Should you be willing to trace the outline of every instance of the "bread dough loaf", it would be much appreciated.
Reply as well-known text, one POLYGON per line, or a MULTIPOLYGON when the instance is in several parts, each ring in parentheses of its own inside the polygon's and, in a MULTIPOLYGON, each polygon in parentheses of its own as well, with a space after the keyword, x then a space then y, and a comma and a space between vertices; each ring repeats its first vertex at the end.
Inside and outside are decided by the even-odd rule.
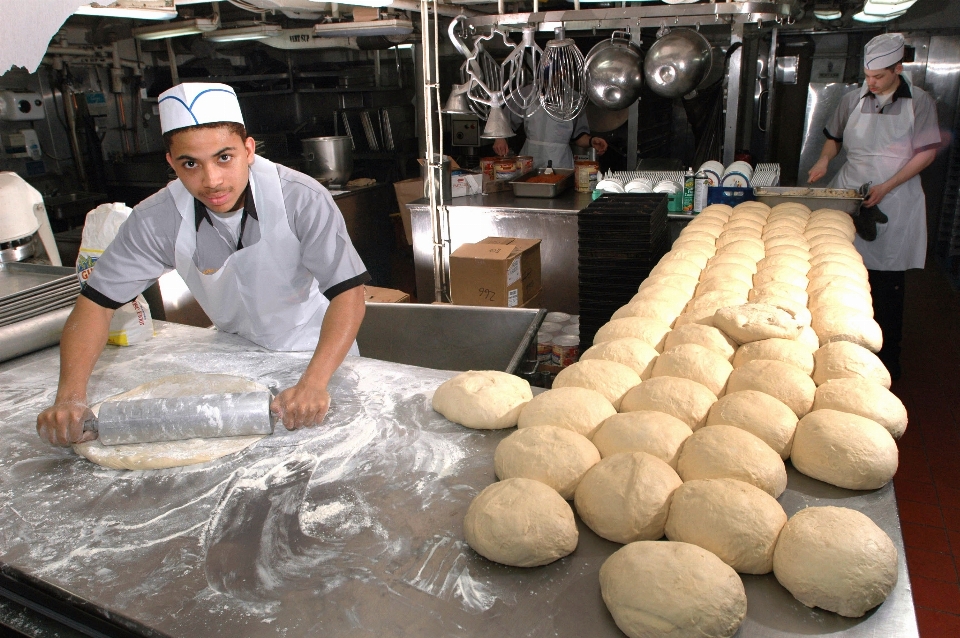
POLYGON ((612 361, 597 359, 591 359, 576 363, 560 371, 553 383, 553 388, 562 388, 571 386, 588 388, 597 391, 607 399, 615 409, 619 410, 621 401, 626 392, 641 383, 640 376, 633 370, 625 365, 612 361))
POLYGON ((788 284, 802 288, 806 288, 809 282, 807 276, 802 272, 786 266, 774 266, 759 271, 754 277, 753 282, 754 286, 761 286, 767 283, 774 282, 779 282, 788 284))
POLYGON ((741 346, 737 351, 733 361, 733 367, 738 368, 753 360, 775 360, 787 363, 797 368, 807 375, 811 375, 814 371, 814 356, 807 347, 795 340, 774 338, 747 343, 741 346))
POLYGON ((784 462, 777 453, 759 438, 738 427, 723 425, 714 425, 697 430, 684 444, 678 463, 678 473, 684 481, 715 478, 732 478, 746 482, 759 488, 776 498, 786 489, 787 477, 784 462))
POLYGON ((588 527, 600 536, 614 542, 627 543, 639 540, 653 540, 662 538, 671 496, 674 491, 682 482, 675 470, 662 460, 644 452, 614 454, 604 458, 586 473, 576 491, 575 502, 577 512, 588 527))
POLYGON ((654 319, 637 317, 626 318, 613 320, 601 326, 594 337, 593 343, 596 344, 626 337, 637 338, 647 343, 659 351, 662 350, 663 341, 665 336, 671 329, 669 325, 654 319))
POLYGON ((797 339, 797 342, 802 344, 808 350, 812 353, 819 349, 820 345, 819 337, 810 325, 803 327, 800 334, 797 339))
MULTIPOLYGON (((74 445, 73 451, 96 464, 112 469, 137 470, 162 469, 192 465, 212 461, 243 450, 262 439, 264 435, 188 439, 187 440, 105 446, 98 439, 74 445)), ((104 401, 121 401, 127 399, 166 398, 245 392, 268 391, 267 386, 238 376, 218 374, 189 373, 164 377, 145 383, 129 391, 110 397, 104 401)), ((94 414, 98 414, 102 402, 91 407, 94 414)))
POLYGON ((655 360, 660 355, 653 347, 639 339, 628 337, 600 343, 588 349, 580 356, 580 360, 600 359, 620 363, 627 366, 636 372, 643 381, 649 378, 652 372, 655 360))
POLYGON ((667 334, 664 343, 664 350, 668 351, 681 345, 691 343, 705 347, 720 355, 728 361, 732 360, 737 348, 737 344, 716 327, 697 324, 687 324, 673 330, 667 334))
POLYGON ((870 490, 880 488, 892 479, 898 467, 898 451, 895 441, 887 430, 876 422, 856 414, 827 409, 813 411, 798 422, 791 454, 791 461, 797 470, 810 477, 844 488, 856 490, 870 490))
POLYGON ((786 312, 801 326, 810 326, 812 319, 812 315, 809 309, 805 305, 794 300, 788 297, 780 296, 775 289, 769 288, 756 289, 751 291, 751 301, 776 307, 786 312))
POLYGON ((670 261, 678 259, 686 260, 692 262, 697 265, 698 270, 702 270, 705 266, 710 256, 696 250, 689 250, 681 248, 677 248, 671 250, 661 258, 661 263, 664 261, 670 261))
POLYGON ((784 254, 772 255, 767 256, 757 264, 758 272, 773 268, 786 267, 799 273, 805 276, 811 267, 809 261, 794 255, 784 254))
POLYGON ((617 412, 606 397, 595 390, 583 387, 571 386, 551 389, 536 396, 521 409, 518 420, 519 429, 547 425, 551 425, 570 430, 588 438, 590 438, 603 421, 617 412))
POLYGON ((730 279, 735 279, 745 283, 752 284, 754 269, 739 263, 723 263, 715 264, 711 262, 704 270, 699 280, 703 282, 713 278, 730 279))
POLYGON ((825 409, 835 410, 859 415, 876 422, 885 428, 895 439, 899 439, 906 429, 908 422, 907 410, 898 397, 878 383, 861 377, 830 379, 817 388, 813 407, 814 411, 825 409))
POLYGON ((680 274, 665 274, 663 275, 651 275, 640 284, 638 291, 655 284, 661 284, 675 288, 687 295, 688 297, 692 296, 698 282, 696 277, 680 274))
POLYGON ((763 297, 769 295, 786 298, 802 306, 806 306, 809 300, 809 296, 805 289, 784 282, 772 281, 761 285, 755 286, 749 295, 750 301, 760 302, 763 297))
POLYGON ((777 579, 793 596, 808 607, 818 607, 849 617, 858 618, 884 601, 894 589, 898 578, 898 553, 889 536, 864 514, 852 509, 837 507, 808 507, 794 515, 783 528, 774 555, 774 572, 777 579))
POLYGON ((742 298, 746 298, 748 293, 752 287, 751 283, 731 278, 714 277, 702 281, 697 287, 696 296, 698 297, 710 292, 717 291, 728 291, 736 294, 742 298))
POLYGON ((746 615, 747 599, 742 582, 735 571, 710 552, 688 543, 645 541, 627 545, 610 556, 600 568, 600 584, 603 600, 619 628, 630 638, 728 638, 736 634, 746 615))
POLYGON ((722 253, 714 256, 709 262, 707 268, 715 267, 727 264, 741 266, 751 271, 751 282, 752 276, 757 270, 757 261, 746 255, 735 253, 722 253))
POLYGON ((714 317, 714 325, 740 344, 772 338, 796 339, 800 332, 802 326, 786 312, 771 305, 752 303, 718 309, 714 317))
POLYGON ((813 314, 813 320, 811 325, 819 337, 821 346, 834 341, 849 341, 857 344, 875 353, 879 352, 882 347, 883 339, 882 332, 878 323, 869 314, 861 313, 840 306, 819 307, 813 314))
POLYGON ((813 380, 818 386, 832 379, 856 377, 861 377, 876 382, 888 390, 892 383, 890 374, 877 355, 859 345, 846 341, 835 341, 824 345, 813 354, 815 361, 815 369, 813 373, 813 380))
POLYGON ((781 242, 776 245, 765 244, 765 254, 768 256, 786 254, 796 256, 808 260, 812 257, 811 251, 804 247, 787 242, 781 242))
POLYGON ((727 253, 731 252, 740 253, 748 256, 755 261, 759 262, 765 255, 765 251, 763 247, 749 241, 735 241, 718 250, 718 253, 727 253))
POLYGON ((471 503, 463 520, 465 540, 477 553, 494 562, 517 567, 532 567, 548 564, 573 552, 578 543, 578 532, 573 512, 568 503, 554 490, 541 482, 523 478, 511 478, 488 486, 471 503))
POLYGON ((615 311, 611 317, 611 320, 633 317, 649 318, 662 322, 668 326, 672 325, 682 310, 676 307, 678 305, 669 301, 651 300, 643 300, 645 301, 631 302, 615 311))
POLYGON ((577 486, 587 470, 601 460, 600 454, 595 446, 585 437, 570 430, 550 425, 542 425, 518 430, 500 442, 495 450, 494 465, 497 477, 502 480, 510 478, 528 478, 544 483, 555 490, 566 500, 572 499, 577 486))
POLYGON ((732 365, 722 356, 703 346, 697 344, 687 343, 666 351, 657 358, 651 377, 678 377, 690 379, 703 385, 712 393, 717 396, 722 396, 728 378, 733 369, 732 365))
POLYGON ((727 390, 728 394, 745 390, 755 390, 769 394, 791 408, 799 419, 809 412, 812 407, 816 386, 810 376, 797 368, 781 361, 767 360, 753 360, 735 369, 729 377, 727 390))
POLYGON ((750 574, 766 574, 773 570, 773 556, 779 534, 787 519, 785 512, 775 498, 753 485, 734 479, 707 479, 686 482, 675 491, 664 531, 668 539, 697 545, 713 553, 738 572, 750 574))
POLYGON ((638 411, 619 414, 609 417, 596 432, 593 438, 593 442, 603 458, 625 452, 646 452, 664 461, 676 470, 679 454, 684 442, 692 434, 692 430, 682 421, 666 413, 651 411, 638 411))
POLYGON ((532 392, 528 382, 514 375, 497 371, 468 371, 457 375, 439 386, 433 396, 432 408, 451 421, 475 429, 503 429, 517 425, 520 412, 524 405, 532 399, 532 392))
POLYGON ((718 400, 709 410, 706 426, 723 425, 734 426, 749 432, 763 441, 785 460, 789 457, 791 451, 798 418, 789 407, 768 394, 751 390, 746 390, 728 394, 718 400))
POLYGON ((864 290, 854 290, 850 288, 832 287, 828 287, 820 289, 816 295, 811 296, 809 303, 810 310, 815 311, 821 307, 834 306, 843 306, 860 313, 866 314, 873 317, 872 299, 869 293, 864 290))
POLYGON ((688 276, 698 278, 703 267, 692 261, 681 259, 672 259, 670 260, 662 260, 651 270, 650 275, 670 275, 675 274, 688 276))
POLYGON ((620 411, 625 412, 648 410, 663 412, 679 419, 685 423, 694 431, 705 425, 707 413, 717 398, 709 389, 697 382, 684 378, 662 376, 664 377, 653 377, 631 390, 624 396, 620 411))

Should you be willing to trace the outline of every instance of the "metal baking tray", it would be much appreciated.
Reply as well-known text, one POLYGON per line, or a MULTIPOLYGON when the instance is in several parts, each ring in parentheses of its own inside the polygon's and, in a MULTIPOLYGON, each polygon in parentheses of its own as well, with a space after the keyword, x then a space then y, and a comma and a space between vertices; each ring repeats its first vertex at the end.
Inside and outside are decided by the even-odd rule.
POLYGON ((78 285, 76 288, 59 289, 53 292, 29 297, 0 305, 0 320, 26 311, 47 308, 64 301, 74 301, 79 295, 80 289, 78 285))
POLYGON ((574 169, 553 169, 555 174, 562 175, 561 179, 554 183, 530 183, 528 180, 536 176, 543 175, 546 169, 542 168, 527 173, 509 182, 512 186, 515 197, 527 197, 554 198, 572 186, 574 169))
POLYGON ((74 307, 75 299, 65 299, 50 304, 46 306, 23 311, 11 316, 0 318, 0 327, 8 326, 61 309, 74 307))
POLYGON ((31 294, 35 294, 48 289, 65 285, 71 277, 76 282, 76 270, 72 268, 37 264, 0 263, 0 304, 4 304, 13 299, 31 294))
POLYGON ((803 204, 813 211, 824 208, 839 210, 852 215, 858 215, 863 199, 855 189, 795 187, 756 187, 753 192, 757 200, 772 207, 778 204, 787 202, 803 204))

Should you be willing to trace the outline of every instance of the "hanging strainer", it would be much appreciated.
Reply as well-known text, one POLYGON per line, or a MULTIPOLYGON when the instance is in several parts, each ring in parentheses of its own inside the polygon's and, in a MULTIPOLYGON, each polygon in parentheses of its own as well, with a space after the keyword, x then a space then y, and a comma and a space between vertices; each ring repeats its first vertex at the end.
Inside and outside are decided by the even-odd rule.
POLYGON ((587 100, 584 77, 584 57, 572 39, 565 38, 563 26, 555 29, 555 39, 546 43, 536 74, 536 90, 541 105, 549 116, 558 121, 568 121, 574 119, 583 109, 587 100))
POLYGON ((505 106, 516 115, 524 117, 529 115, 528 109, 539 102, 539 97, 534 88, 535 76, 543 51, 536 43, 534 39, 536 28, 532 26, 525 26, 522 31, 522 41, 504 61, 501 66, 503 79, 502 92, 505 106))

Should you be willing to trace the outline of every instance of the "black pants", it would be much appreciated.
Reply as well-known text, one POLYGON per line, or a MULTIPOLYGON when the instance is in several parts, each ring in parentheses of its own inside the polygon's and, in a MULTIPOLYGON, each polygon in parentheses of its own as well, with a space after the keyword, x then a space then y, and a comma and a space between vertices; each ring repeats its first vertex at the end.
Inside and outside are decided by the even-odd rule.
POLYGON ((868 270, 869 281, 873 300, 874 317, 883 332, 883 346, 878 356, 895 379, 900 376, 900 357, 903 323, 905 276, 905 271, 888 271, 868 270))

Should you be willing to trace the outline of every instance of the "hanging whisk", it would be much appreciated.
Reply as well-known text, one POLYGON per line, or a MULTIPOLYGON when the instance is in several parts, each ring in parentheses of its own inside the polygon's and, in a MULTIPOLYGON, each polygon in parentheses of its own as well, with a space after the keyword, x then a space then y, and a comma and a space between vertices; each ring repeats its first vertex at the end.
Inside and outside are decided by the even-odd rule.
POLYGON ((584 75, 584 57, 572 39, 565 38, 563 26, 555 29, 555 38, 546 43, 536 74, 536 91, 541 105, 549 116, 558 121, 568 121, 574 119, 584 108, 587 98, 584 75))
POLYGON ((501 65, 503 81, 502 86, 502 92, 505 104, 510 111, 519 116, 524 117, 529 115, 528 109, 539 102, 539 97, 534 88, 536 71, 539 65, 543 51, 535 42, 535 37, 536 28, 532 26, 523 27, 521 44, 514 49, 501 65))
POLYGON ((471 84, 468 93, 471 110, 482 119, 487 119, 489 111, 489 103, 494 100, 494 95, 501 82, 501 68, 491 54, 484 49, 482 42, 476 42, 476 52, 471 59, 466 61, 461 65, 460 74, 461 82, 471 84))

